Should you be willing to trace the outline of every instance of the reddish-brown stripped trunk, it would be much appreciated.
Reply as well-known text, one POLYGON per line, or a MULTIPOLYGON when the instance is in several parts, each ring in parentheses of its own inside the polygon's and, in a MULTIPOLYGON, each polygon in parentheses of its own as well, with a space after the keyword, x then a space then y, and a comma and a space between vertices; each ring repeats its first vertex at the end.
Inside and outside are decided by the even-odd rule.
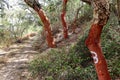
POLYGON ((46 33, 46 39, 49 47, 53 47, 51 48, 55 47, 55 45, 52 35, 50 25, 50 23, 48 19, 42 9, 37 10, 39 11, 36 10, 39 15, 39 16, 41 20, 44 25, 45 35, 46 33))
POLYGON ((86 38, 86 42, 85 42, 92 55, 94 62, 96 70, 98 77, 99 80, 111 80, 108 70, 106 61, 103 54, 100 44, 100 38, 102 31, 103 26, 107 23, 109 16, 109 5, 108 0, 92 0, 91 5, 93 5, 94 11, 94 16, 93 14, 94 19, 92 24, 87 40, 86 38))
POLYGON ((37 0, 36 1, 26 0, 24 1, 37 12, 44 26, 45 34, 46 34, 46 38, 48 46, 53 48, 56 47, 54 42, 51 30, 50 25, 50 23, 47 17, 41 7, 41 6, 37 0))
POLYGON ((65 20, 66 11, 66 7, 68 0, 63 0, 63 9, 61 15, 61 19, 63 27, 63 32, 65 40, 67 37, 68 39, 68 29, 67 24, 65 20))

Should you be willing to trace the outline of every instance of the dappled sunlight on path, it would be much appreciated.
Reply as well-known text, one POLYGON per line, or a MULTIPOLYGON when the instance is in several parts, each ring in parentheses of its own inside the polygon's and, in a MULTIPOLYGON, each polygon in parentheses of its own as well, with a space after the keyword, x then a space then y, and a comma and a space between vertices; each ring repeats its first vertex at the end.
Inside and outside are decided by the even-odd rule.
POLYGON ((1 50, 0 48, 0 80, 27 80, 28 76, 30 75, 28 71, 28 63, 33 59, 34 55, 35 55, 39 52, 35 51, 34 50, 31 45, 32 45, 30 41, 27 42, 19 44, 15 44, 10 46, 7 50, 1 50))
MULTIPOLYGON (((0 50, 0 80, 30 80, 28 79, 30 76, 30 74, 28 70, 28 64, 32 59, 33 61, 34 56, 38 54, 39 53, 37 50, 36 52, 32 46, 31 40, 32 39, 28 40, 20 44, 14 44, 10 46, 10 47, 6 49, 0 50)), ((64 47, 69 47, 69 45, 76 43, 79 38, 80 34, 84 34, 82 33, 81 32, 82 28, 80 27, 79 26, 76 30, 76 33, 75 34, 71 33, 69 33, 69 37, 68 39, 64 39, 64 38, 60 36, 64 34, 60 33, 56 34, 55 41, 56 39, 57 49, 64 47)), ((43 53, 41 52, 45 53, 50 52, 48 51, 52 49, 51 48, 42 46, 39 48, 43 50, 41 51, 40 52, 43 53), (46 49, 43 49, 44 48, 46 49)), ((43 55, 47 55, 45 54, 40 54, 43 55)))

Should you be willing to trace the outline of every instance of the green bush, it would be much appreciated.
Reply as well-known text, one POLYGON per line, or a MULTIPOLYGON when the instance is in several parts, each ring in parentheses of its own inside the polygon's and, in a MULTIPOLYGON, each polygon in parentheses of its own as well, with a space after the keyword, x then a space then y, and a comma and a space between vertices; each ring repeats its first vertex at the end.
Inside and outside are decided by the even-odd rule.
MULTIPOLYGON (((41 80, 41 79, 46 80, 97 80, 97 76, 96 73, 92 60, 91 55, 89 51, 86 47, 84 43, 86 38, 88 34, 88 31, 86 31, 86 32, 80 39, 76 45, 70 47, 69 51, 66 51, 64 47, 63 49, 52 50, 48 53, 47 57, 42 58, 38 58, 34 60, 30 63, 30 69, 29 69, 33 75, 33 76, 37 77, 36 76, 41 80), (40 76, 42 76, 42 77, 38 77, 40 76)), ((102 34, 102 42, 101 46, 103 50, 103 52, 107 61, 109 71, 112 79, 114 80, 120 78, 120 58, 119 54, 120 50, 120 46, 119 27, 116 22, 117 22, 116 17, 115 19, 111 18, 113 19, 110 18, 107 25, 104 28, 102 34)))
POLYGON ((41 79, 52 80, 86 80, 90 79, 91 80, 95 80, 97 79, 94 67, 93 68, 92 60, 90 56, 90 52, 89 51, 84 44, 85 37, 83 38, 74 46, 70 47, 70 50, 67 52, 64 48, 62 49, 56 50, 52 50, 49 52, 47 57, 41 59, 40 57, 40 59, 38 58, 34 60, 30 63, 30 67, 29 69, 33 75, 35 77, 39 75, 43 76, 42 77, 41 79))
POLYGON ((104 27, 102 35, 102 47, 105 57, 107 60, 108 66, 110 73, 111 76, 113 80, 117 79, 115 78, 120 78, 120 54, 119 56, 120 50, 120 36, 119 38, 120 35, 119 30, 120 26, 116 25, 119 23, 117 23, 117 19, 112 13, 110 19, 105 27, 104 27))

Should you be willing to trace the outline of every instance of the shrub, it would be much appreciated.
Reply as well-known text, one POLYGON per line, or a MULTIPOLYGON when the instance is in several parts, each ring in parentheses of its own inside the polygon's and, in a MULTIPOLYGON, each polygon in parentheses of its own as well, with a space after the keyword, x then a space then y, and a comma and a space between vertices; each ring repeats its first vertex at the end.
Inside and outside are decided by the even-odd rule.
MULTIPOLYGON (((91 55, 89 51, 86 47, 84 43, 87 35, 88 33, 88 31, 86 31, 85 35, 81 36, 80 41, 79 39, 78 43, 73 46, 70 47, 69 51, 66 51, 65 48, 56 50, 52 50, 48 53, 46 57, 42 58, 43 59, 39 58, 34 60, 30 63, 30 69, 29 69, 33 75, 33 76, 37 77, 36 76, 43 80, 97 80, 97 77, 95 69, 92 63, 91 55), (40 76, 42 76, 42 77, 38 77, 40 76)), ((104 28, 102 34, 102 45, 103 52, 107 61, 108 65, 108 68, 111 76, 113 80, 120 78, 120 58, 119 54, 120 50, 120 44, 119 31, 119 27, 116 22, 117 22, 116 18, 114 19, 112 18, 111 20, 111 17, 108 23, 104 28)))
POLYGON ((93 64, 91 64, 91 60, 93 59, 90 58, 90 54, 87 48, 83 45, 84 43, 85 36, 83 39, 78 42, 79 43, 74 46, 70 48, 69 52, 68 52, 63 48, 64 49, 52 50, 48 53, 47 57, 41 58, 43 59, 39 58, 38 58, 34 60, 30 63, 30 69, 29 69, 33 75, 35 77, 41 75, 39 76, 43 76, 38 78, 40 79, 51 80, 88 80, 88 79, 92 80, 96 80, 97 77, 96 76, 95 70, 93 66, 93 64))
POLYGON ((111 76, 113 80, 118 79, 116 78, 120 78, 120 55, 119 57, 120 50, 120 39, 119 35, 120 37, 119 33, 120 35, 119 30, 119 26, 117 25, 118 23, 117 24, 117 19, 112 13, 110 19, 105 27, 104 27, 102 35, 102 48, 105 56, 107 60, 108 66, 110 73, 111 76))

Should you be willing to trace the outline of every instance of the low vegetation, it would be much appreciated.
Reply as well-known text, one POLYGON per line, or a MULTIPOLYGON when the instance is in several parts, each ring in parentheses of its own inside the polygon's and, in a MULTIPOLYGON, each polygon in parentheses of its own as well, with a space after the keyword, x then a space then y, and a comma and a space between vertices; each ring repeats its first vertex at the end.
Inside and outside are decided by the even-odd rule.
MULTIPOLYGON (((85 39, 87 34, 88 34, 88 29, 84 35, 80 37, 79 42, 73 46, 72 44, 67 52, 66 48, 67 47, 65 47, 61 49, 53 49, 47 53, 46 53, 47 55, 43 57, 44 56, 39 55, 39 57, 38 57, 31 62, 30 61, 30 65, 29 69, 33 77, 38 77, 39 79, 52 80, 89 80, 97 80, 97 77, 93 63, 90 53, 84 44, 85 39)), ((108 23, 104 28, 102 35, 102 46, 105 57, 107 60, 109 71, 112 78, 114 80, 120 77, 120 58, 119 54, 120 50, 120 44, 119 31, 119 27, 117 24, 116 18, 112 19, 110 18, 109 22, 108 23)), ((113 16, 112 13, 111 15, 113 16)))

